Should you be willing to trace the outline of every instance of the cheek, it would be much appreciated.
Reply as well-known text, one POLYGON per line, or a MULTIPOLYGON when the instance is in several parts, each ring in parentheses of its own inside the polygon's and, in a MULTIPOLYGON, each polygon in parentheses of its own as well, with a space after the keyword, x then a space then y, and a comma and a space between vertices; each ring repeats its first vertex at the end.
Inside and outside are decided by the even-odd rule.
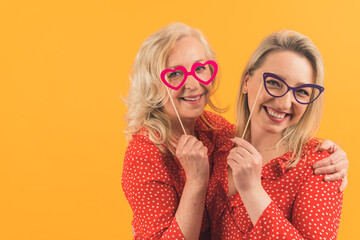
POLYGON ((304 114, 307 108, 307 105, 302 105, 300 106, 299 106, 295 109, 297 117, 296 115, 296 118, 298 121, 304 114))
POLYGON ((171 115, 172 111, 173 111, 173 107, 170 101, 169 101, 165 103, 163 107, 164 111, 164 113, 168 114, 166 115, 171 115))
POLYGON ((212 92, 212 88, 213 88, 212 84, 208 84, 210 85, 202 85, 204 90, 206 100, 208 101, 212 92))
MULTIPOLYGON (((163 108, 164 108, 164 112, 169 115, 173 115, 175 113, 173 104, 172 103, 169 97, 168 100, 164 105, 163 108)), ((180 89, 176 91, 174 90, 170 90, 170 95, 176 107, 178 106, 178 102, 177 100, 179 96, 181 89, 180 89)))
MULTIPOLYGON (((263 89, 260 91, 257 101, 256 99, 256 95, 257 95, 259 89, 257 89, 253 92, 251 92, 251 99, 249 99, 249 109, 251 109, 250 106, 253 106, 254 102, 256 105, 254 111, 255 109, 255 112, 258 107, 260 111, 261 110, 263 105, 264 104, 274 100, 275 98, 271 96, 263 89), (256 101, 255 103, 255 99, 256 101)), ((249 93, 248 96, 249 98, 249 93)))
POLYGON ((213 83, 206 85, 202 85, 205 91, 209 94, 210 94, 214 86, 214 83, 213 83))

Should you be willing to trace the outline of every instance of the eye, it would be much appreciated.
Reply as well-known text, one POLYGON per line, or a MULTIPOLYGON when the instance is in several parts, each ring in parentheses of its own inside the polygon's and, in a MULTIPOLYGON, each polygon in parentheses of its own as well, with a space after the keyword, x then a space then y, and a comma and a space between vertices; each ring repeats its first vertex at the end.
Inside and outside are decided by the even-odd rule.
POLYGON ((204 66, 200 66, 196 68, 196 72, 200 72, 206 69, 204 66))
POLYGON ((180 71, 177 71, 170 73, 168 76, 169 79, 172 79, 180 76, 182 72, 180 71))
POLYGON ((280 83, 278 81, 272 80, 267 80, 266 83, 267 85, 275 87, 280 87, 280 83))
POLYGON ((300 95, 309 97, 310 95, 309 91, 308 91, 304 89, 298 89, 297 88, 296 93, 300 95))

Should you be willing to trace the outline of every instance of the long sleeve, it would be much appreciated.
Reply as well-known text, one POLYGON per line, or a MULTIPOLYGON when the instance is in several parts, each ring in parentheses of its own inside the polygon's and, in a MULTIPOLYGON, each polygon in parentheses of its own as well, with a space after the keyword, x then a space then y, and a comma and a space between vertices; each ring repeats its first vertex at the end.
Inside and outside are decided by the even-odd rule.
POLYGON ((218 159, 214 161, 214 171, 209 182, 210 192, 218 193, 207 196, 207 206, 211 223, 211 233, 213 239, 319 239, 336 239, 339 226, 342 207, 343 194, 337 191, 341 181, 325 182, 322 175, 313 175, 312 164, 330 155, 326 152, 317 151, 318 141, 312 138, 305 146, 301 159, 295 167, 288 169, 286 164, 291 158, 291 151, 270 161, 262 168, 261 181, 263 188, 272 200, 254 226, 249 217, 245 206, 239 194, 236 193, 228 197, 227 167, 226 154, 220 155, 218 159))
POLYGON ((291 222, 284 216, 282 211, 272 202, 266 209, 254 227, 248 235, 248 239, 332 239, 336 239, 337 234, 340 222, 343 194, 337 191, 341 181, 331 182, 323 182, 323 176, 312 175, 302 183, 294 202, 291 222))
POLYGON ((176 187, 173 184, 172 175, 171 178, 163 162, 165 158, 157 148, 153 144, 138 137, 138 139, 133 139, 126 152, 122 177, 122 184, 125 195, 129 202, 134 214, 132 223, 135 233, 134 239, 185 239, 176 220, 175 215, 179 202, 179 198, 176 187))

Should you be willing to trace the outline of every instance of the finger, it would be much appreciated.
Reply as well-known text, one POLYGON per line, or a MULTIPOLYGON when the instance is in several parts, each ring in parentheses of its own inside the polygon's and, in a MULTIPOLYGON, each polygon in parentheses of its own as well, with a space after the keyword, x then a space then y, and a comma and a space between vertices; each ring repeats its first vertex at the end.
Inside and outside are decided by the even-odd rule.
POLYGON ((177 149, 183 149, 184 147, 187 143, 191 137, 194 137, 190 135, 182 135, 179 140, 178 142, 177 149))
POLYGON ((336 144, 331 141, 332 140, 327 140, 327 139, 323 141, 320 145, 319 150, 323 151, 326 150, 328 150, 326 151, 333 149, 336 144))
POLYGON ((234 149, 234 153, 235 153, 241 157, 242 160, 243 158, 243 162, 245 159, 254 158, 250 152, 246 149, 242 147, 237 147, 234 149))
POLYGON ((199 151, 201 155, 202 158, 204 158, 208 156, 208 148, 204 146, 200 148, 199 151))
POLYGON ((233 160, 232 159, 228 159, 227 162, 228 165, 232 170, 234 166, 233 160))
POLYGON ((343 178, 346 176, 346 171, 342 171, 344 170, 340 171, 330 175, 326 175, 324 178, 324 179, 326 182, 330 182, 342 179, 343 178))
POLYGON ((339 159, 339 158, 338 154, 334 153, 329 156, 313 164, 313 168, 316 169, 320 168, 325 167, 336 164, 339 159))
POLYGON ((316 175, 325 174, 329 174, 338 172, 343 171, 347 173, 348 169, 348 162, 344 161, 340 161, 335 164, 332 164, 332 165, 319 168, 315 169, 314 172, 316 175))
POLYGON ((344 191, 348 183, 347 178, 347 176, 345 176, 342 180, 342 182, 339 188, 339 191, 342 192, 344 191))
POLYGON ((187 135, 183 135, 180 139, 178 143, 178 145, 176 149, 176 155, 179 157, 184 156, 190 149, 191 151, 191 147, 188 146, 192 146, 193 142, 197 141, 195 140, 197 139, 193 136, 187 135))
POLYGON ((183 148, 184 149, 186 149, 188 151, 194 148, 195 143, 199 142, 198 141, 194 136, 191 136, 186 143, 183 148))
POLYGON ((315 169, 314 172, 317 175, 326 174, 330 174, 338 172, 342 169, 340 168, 335 164, 333 165, 331 165, 315 169))
POLYGON ((239 159, 240 160, 244 158, 244 154, 242 153, 241 148, 237 147, 235 148, 233 148, 231 154, 232 152, 232 157, 233 155, 235 160, 239 159))
POLYGON ((343 151, 340 147, 336 146, 334 150, 334 153, 330 155, 337 160, 334 162, 338 162, 341 161, 347 164, 346 165, 350 164, 349 163, 348 158, 347 160, 347 156, 345 152, 346 151, 343 151))
POLYGON ((229 167, 233 170, 237 168, 238 167, 238 163, 232 159, 228 159, 227 163, 229 167))
POLYGON ((193 150, 200 150, 203 146, 204 148, 204 146, 202 142, 197 140, 197 141, 194 142, 193 147, 192 145, 193 150))
POLYGON ((245 140, 237 137, 235 137, 230 140, 232 141, 236 144, 237 144, 238 147, 242 147, 246 149, 246 150, 252 154, 254 154, 258 153, 258 152, 254 146, 252 144, 245 140))
POLYGON ((233 162, 238 162, 239 160, 239 162, 243 159, 242 156, 241 156, 235 152, 230 152, 227 158, 228 161, 231 160, 235 161, 233 162))

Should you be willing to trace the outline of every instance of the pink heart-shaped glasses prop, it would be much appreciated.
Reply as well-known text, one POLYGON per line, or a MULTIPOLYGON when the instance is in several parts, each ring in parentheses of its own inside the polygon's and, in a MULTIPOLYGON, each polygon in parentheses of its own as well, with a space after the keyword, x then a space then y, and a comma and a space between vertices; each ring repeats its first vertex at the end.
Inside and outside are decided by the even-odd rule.
POLYGON ((161 73, 161 79, 165 85, 172 89, 177 90, 183 86, 189 74, 195 78, 195 79, 203 84, 208 85, 215 77, 218 71, 218 66, 216 62, 211 60, 209 60, 202 64, 198 62, 193 64, 190 72, 187 71, 185 67, 179 66, 174 69, 164 69, 161 73), (166 74, 170 73, 171 78, 175 79, 174 81, 168 80, 166 74), (212 69, 210 71, 210 65, 212 69), (202 66, 203 68, 198 69, 202 66))

